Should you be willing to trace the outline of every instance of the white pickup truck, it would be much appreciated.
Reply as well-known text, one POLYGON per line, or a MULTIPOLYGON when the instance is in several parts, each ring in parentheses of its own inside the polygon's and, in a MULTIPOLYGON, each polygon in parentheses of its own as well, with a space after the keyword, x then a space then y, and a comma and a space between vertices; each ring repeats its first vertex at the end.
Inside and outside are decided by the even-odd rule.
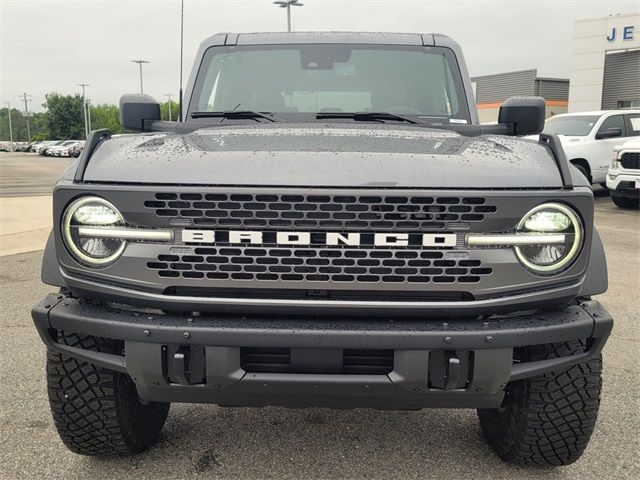
MULTIPOLYGON (((640 207, 640 137, 628 141, 622 145, 614 149, 612 160, 609 169, 606 182, 607 187, 611 192, 611 197, 613 201, 618 207, 625 208, 634 208, 636 209, 640 207)), ((637 121, 640 123, 640 117, 637 121)))
POLYGON ((623 143, 627 137, 636 137, 640 135, 640 110, 613 110, 609 111, 594 111, 556 115, 546 121, 543 133, 558 135, 568 160, 573 164, 594 184, 605 186, 608 169, 611 163, 612 153, 615 147, 623 143))

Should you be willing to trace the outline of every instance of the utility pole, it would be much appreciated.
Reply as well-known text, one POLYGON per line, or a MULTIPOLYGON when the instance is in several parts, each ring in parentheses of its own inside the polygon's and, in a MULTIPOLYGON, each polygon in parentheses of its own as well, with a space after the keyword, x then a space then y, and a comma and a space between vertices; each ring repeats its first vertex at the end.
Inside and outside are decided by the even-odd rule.
POLYGON ((87 104, 85 88, 86 87, 90 86, 90 84, 84 83, 80 83, 76 85, 83 87, 82 88, 83 111, 84 121, 85 135, 85 139, 87 139, 90 131, 89 126, 87 111, 87 104))
POLYGON ((10 102, 5 102, 5 103, 8 107, 8 116, 9 122, 10 138, 10 142, 13 143, 12 123, 11 114, 11 109, 10 102))
POLYGON ((28 141, 31 142, 31 138, 29 120, 28 101, 30 101, 31 96, 26 94, 26 93, 21 94, 23 95, 17 95, 24 100, 25 112, 27 129, 28 137, 28 141))
POLYGON ((172 112, 171 105, 172 99, 170 98, 174 95, 172 94, 165 94, 165 95, 168 99, 169 118, 169 121, 172 121, 172 112))
POLYGON ((142 68, 142 64, 145 63, 147 64, 151 62, 148 61, 140 59, 136 60, 131 60, 131 62, 139 64, 140 85, 140 93, 143 94, 143 81, 142 68))
POLYGON ((290 6, 302 6, 305 4, 299 3, 299 0, 278 0, 273 2, 273 3, 277 5, 281 8, 286 8, 287 12, 287 31, 291 33, 291 17, 290 6))
POLYGON ((92 131, 91 120, 90 101, 91 100, 87 98, 86 103, 87 117, 88 121, 87 123, 88 127, 88 131, 91 132, 92 131))

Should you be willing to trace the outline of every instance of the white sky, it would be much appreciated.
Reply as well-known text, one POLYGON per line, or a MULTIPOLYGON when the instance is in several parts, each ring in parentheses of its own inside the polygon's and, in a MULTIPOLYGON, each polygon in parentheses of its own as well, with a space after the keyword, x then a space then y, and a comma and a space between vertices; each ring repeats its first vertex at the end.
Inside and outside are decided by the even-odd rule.
MULTIPOLYGON (((78 83, 89 83, 88 96, 95 103, 117 103, 121 94, 138 92, 139 87, 138 66, 129 60, 142 57, 152 63, 144 66, 145 92, 165 102, 164 94, 178 92, 179 32, 180 0, 0 0, 0 32, 1 79, 0 100, 18 108, 20 94, 26 92, 32 96, 30 110, 41 111, 45 93, 52 91, 68 94, 79 92, 78 83)), ((541 76, 568 78, 573 20, 640 11, 640 1, 635 0, 325 0, 301 0, 306 5, 292 9, 293 30, 338 30, 443 33, 452 37, 462 45, 471 75, 535 68, 541 76)), ((185 0, 185 83, 199 43, 205 38, 217 32, 281 31, 286 29, 285 11, 272 4, 272 0, 185 0)))

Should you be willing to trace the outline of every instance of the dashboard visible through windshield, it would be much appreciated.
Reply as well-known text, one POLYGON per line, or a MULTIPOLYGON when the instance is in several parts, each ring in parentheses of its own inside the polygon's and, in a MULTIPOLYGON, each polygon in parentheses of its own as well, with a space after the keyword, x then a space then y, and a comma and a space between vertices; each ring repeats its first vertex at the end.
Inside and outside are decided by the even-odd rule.
POLYGON ((194 112, 250 111, 257 112, 269 112, 284 120, 298 120, 301 115, 306 118, 311 114, 342 112, 385 112, 426 121, 434 119, 448 123, 470 123, 469 112, 458 66, 453 51, 443 47, 342 44, 300 44, 289 45, 213 47, 206 52, 198 74, 189 109, 190 116, 195 118, 194 112))

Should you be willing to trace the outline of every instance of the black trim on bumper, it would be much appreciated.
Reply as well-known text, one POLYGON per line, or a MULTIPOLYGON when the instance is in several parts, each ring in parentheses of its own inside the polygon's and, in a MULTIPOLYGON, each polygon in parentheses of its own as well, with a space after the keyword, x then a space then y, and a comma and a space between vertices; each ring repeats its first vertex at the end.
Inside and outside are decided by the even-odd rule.
POLYGON ((397 319, 381 318, 238 316, 225 314, 191 317, 172 315, 154 315, 115 309, 63 295, 50 295, 34 307, 32 314, 37 329, 49 349, 131 375, 143 399, 163 401, 217 403, 223 405, 271 405, 394 408, 420 408, 429 406, 491 408, 500 405, 506 383, 563 368, 588 360, 599 354, 613 326, 613 319, 597 301, 591 301, 540 314, 475 320, 397 319), (242 370, 239 361, 239 347, 274 347, 326 349, 390 349, 395 351, 394 371, 387 375, 291 374, 251 373, 242 370), (434 351, 472 351, 474 356, 469 383, 464 389, 436 389, 429 386, 429 354, 434 351), (201 346, 206 352, 206 383, 194 385, 182 385, 169 382, 165 369, 167 345, 184 347, 201 346), (536 362, 512 364, 513 347, 590 338, 588 350, 578 355, 536 362), (57 330, 122 340, 125 344, 125 357, 71 347, 55 342, 57 330))
POLYGON ((622 181, 617 186, 616 190, 612 191, 611 194, 620 197, 631 198, 636 199, 640 198, 640 189, 635 188, 635 183, 631 181, 622 181))

